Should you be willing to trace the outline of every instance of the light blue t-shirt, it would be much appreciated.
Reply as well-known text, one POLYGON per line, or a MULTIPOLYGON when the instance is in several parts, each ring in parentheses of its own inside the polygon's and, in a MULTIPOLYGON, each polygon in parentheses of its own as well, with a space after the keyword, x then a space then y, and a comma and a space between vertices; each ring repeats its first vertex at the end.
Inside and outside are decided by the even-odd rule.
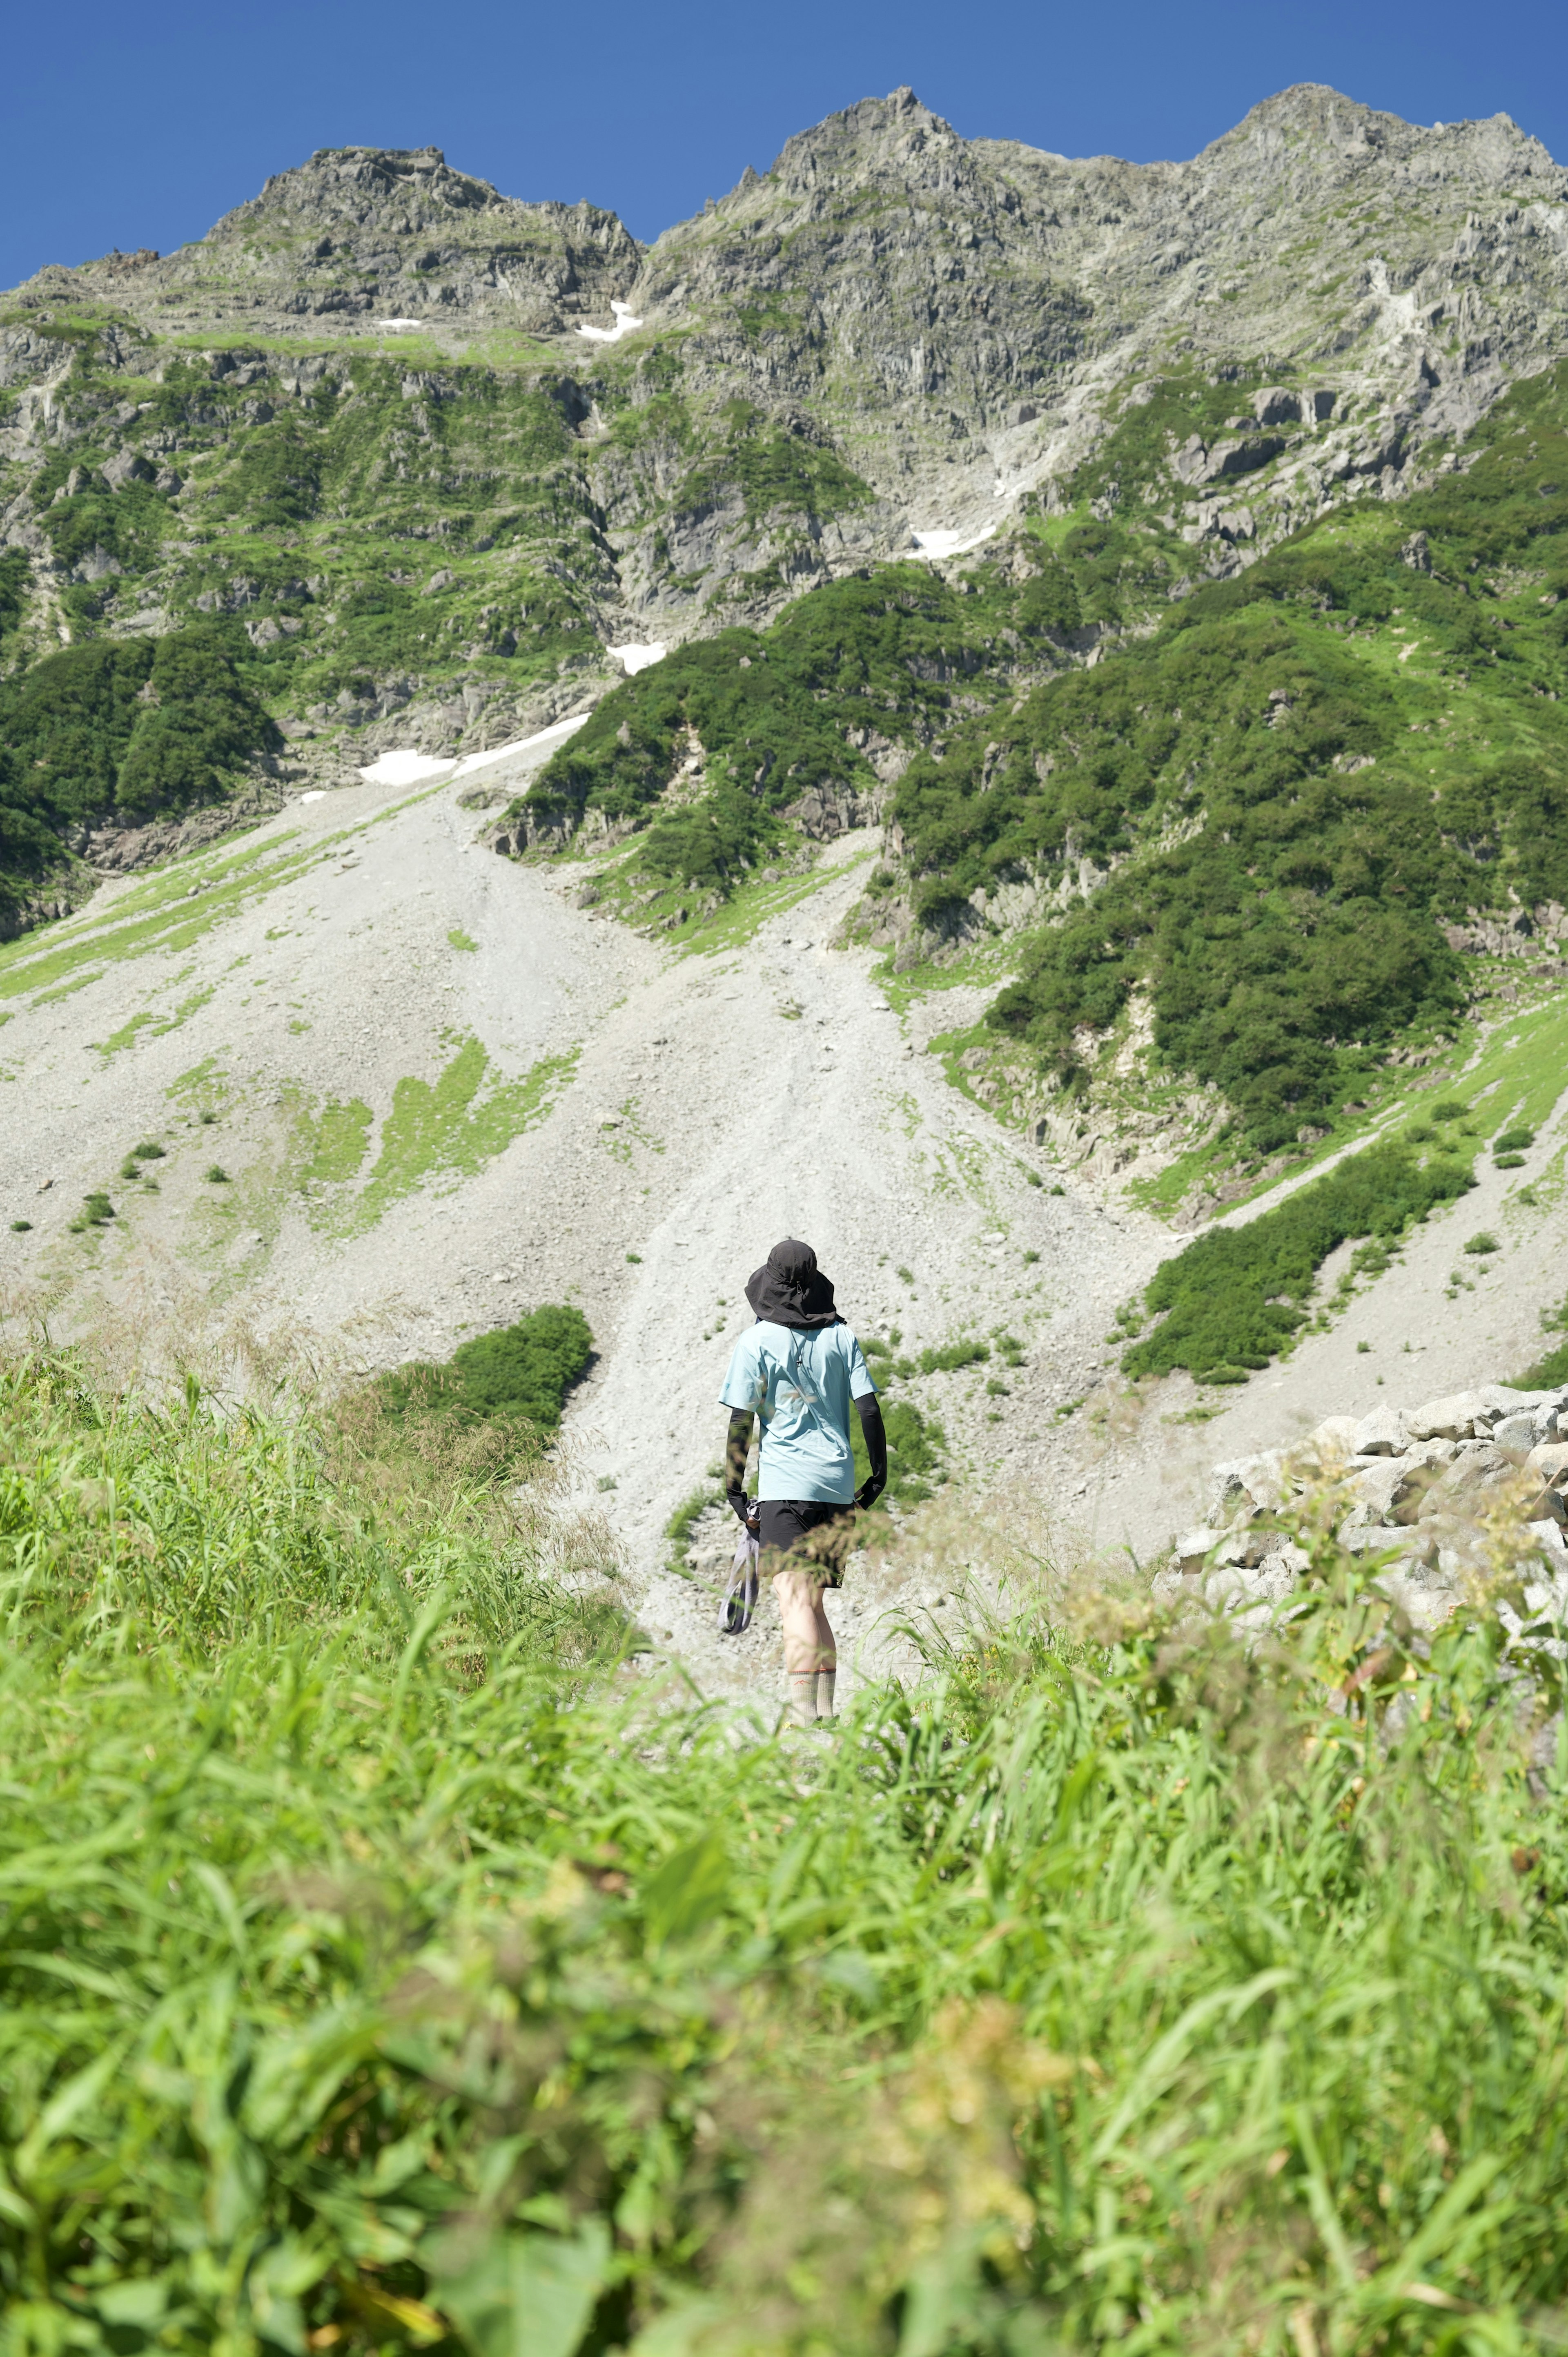
POLYGON ((846 1324, 799 1330, 759 1320, 736 1342, 721 1399, 731 1410, 754 1411, 761 1420, 758 1499, 850 1503, 855 1487, 849 1421, 851 1400, 875 1394, 875 1389, 856 1338, 846 1324))

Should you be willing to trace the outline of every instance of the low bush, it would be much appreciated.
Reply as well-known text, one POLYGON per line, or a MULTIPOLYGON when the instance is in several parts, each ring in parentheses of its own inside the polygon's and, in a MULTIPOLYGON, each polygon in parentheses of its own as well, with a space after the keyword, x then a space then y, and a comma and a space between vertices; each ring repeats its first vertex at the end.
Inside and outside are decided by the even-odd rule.
POLYGON ((1145 1308, 1158 1321, 1122 1358, 1123 1370, 1132 1376, 1162 1375, 1179 1366, 1208 1382, 1240 1382, 1285 1349, 1306 1318, 1305 1306, 1322 1263, 1337 1245, 1356 1236, 1391 1241, 1440 1203, 1455 1200, 1475 1183, 1468 1164, 1443 1150, 1422 1154, 1393 1141, 1354 1156, 1274 1208, 1239 1226, 1211 1229, 1162 1265, 1144 1292, 1145 1308))
POLYGON ((66 841, 80 824, 121 815, 136 821, 223 798, 251 759, 281 742, 272 720, 237 676, 230 635, 220 625, 199 624, 161 640, 93 640, 53 653, 0 686, 0 919, 21 903, 29 888, 67 861, 66 841))
POLYGON ((1520 1386, 1529 1389, 1545 1389, 1568 1383, 1568 1297, 1558 1308, 1542 1314, 1541 1326, 1546 1332, 1561 1334, 1563 1339, 1545 1351, 1542 1356, 1516 1379, 1520 1386))
POLYGON ((444 1365, 413 1361, 377 1378, 377 1388, 388 1413, 394 1417, 414 1415, 452 1418, 469 1425, 521 1418, 542 1435, 556 1430, 567 1394, 588 1368, 593 1353, 592 1335, 585 1318, 575 1308, 547 1304, 516 1323, 474 1338, 459 1347, 444 1365))
POLYGON ((988 1346, 980 1341, 967 1340, 942 1346, 929 1347, 921 1350, 917 1361, 919 1372, 926 1374, 940 1372, 957 1372, 972 1365, 987 1362, 991 1355, 988 1346))

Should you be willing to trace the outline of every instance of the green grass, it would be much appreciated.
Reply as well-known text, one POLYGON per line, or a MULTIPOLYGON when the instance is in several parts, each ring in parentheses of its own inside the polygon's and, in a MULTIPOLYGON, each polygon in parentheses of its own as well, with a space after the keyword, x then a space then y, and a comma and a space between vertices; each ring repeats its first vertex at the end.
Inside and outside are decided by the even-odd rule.
MULTIPOLYGON (((1330 1252, 1351 1237, 1371 1240, 1362 1250, 1362 1271, 1369 1275, 1386 1264, 1388 1248, 1411 1224, 1474 1185, 1469 1158, 1441 1146, 1426 1152, 1398 1141, 1369 1146, 1245 1223, 1210 1229, 1162 1265, 1144 1292, 1144 1315, 1158 1321, 1123 1354, 1122 1368, 1133 1377, 1163 1375, 1180 1366, 1203 1381, 1240 1382, 1288 1348, 1305 1324, 1318 1270, 1330 1252)), ((1144 1321, 1134 1309, 1129 1318, 1133 1331, 1144 1321)))
POLYGON ((686 1555, 692 1544, 696 1523, 709 1508, 722 1501, 725 1492, 717 1484, 708 1481, 699 1486, 684 1497, 667 1518, 663 1534, 666 1544, 666 1569, 679 1577, 687 1577, 686 1555))
POLYGON ((1544 1332, 1561 1334, 1564 1339, 1551 1347, 1517 1379, 1522 1387, 1545 1389, 1568 1383, 1568 1297, 1555 1308, 1542 1313, 1541 1322, 1544 1332))
POLYGON ((1551 2348, 1568 2294, 1562 1992, 1568 1964, 1568 1767, 1560 1739, 1530 1770, 1532 1731, 1556 1704, 1555 1665, 1477 1602, 1412 1650, 1365 1574, 1322 1545, 1296 1620, 1262 1644, 1103 1598, 1075 1622, 1043 1611, 929 1649, 918 1687, 870 1686, 820 1750, 625 1679, 607 1602, 571 1596, 485 1490, 389 1461, 335 1424, 119 1405, 57 1361, 6 1371, 0 1945, 0 2294, 13 2349, 600 2351, 1139 2352, 1239 2357, 1551 2348))
POLYGON ((495 1076, 481 1041, 471 1036, 459 1040, 434 1082, 409 1076, 397 1082, 377 1138, 376 1158, 360 1187, 352 1186, 369 1149, 373 1115, 359 1099, 301 1115, 296 1125, 303 1179, 313 1187, 311 1218, 316 1225, 341 1234, 360 1232, 374 1225, 392 1205, 424 1186, 444 1189, 478 1171, 546 1115, 575 1070, 576 1049, 538 1060, 521 1079, 507 1082, 495 1076))

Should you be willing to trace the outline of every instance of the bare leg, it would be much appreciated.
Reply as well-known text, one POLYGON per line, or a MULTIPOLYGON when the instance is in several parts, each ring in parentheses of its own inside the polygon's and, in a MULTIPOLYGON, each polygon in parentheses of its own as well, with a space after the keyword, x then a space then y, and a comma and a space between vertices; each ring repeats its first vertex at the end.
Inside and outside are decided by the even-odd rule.
POLYGON ((809 1723, 817 1716, 818 1672, 836 1672, 836 1642, 823 1606, 824 1575, 813 1566, 790 1566, 772 1575, 783 1625, 786 1672, 789 1680, 792 1715, 800 1725, 809 1723))

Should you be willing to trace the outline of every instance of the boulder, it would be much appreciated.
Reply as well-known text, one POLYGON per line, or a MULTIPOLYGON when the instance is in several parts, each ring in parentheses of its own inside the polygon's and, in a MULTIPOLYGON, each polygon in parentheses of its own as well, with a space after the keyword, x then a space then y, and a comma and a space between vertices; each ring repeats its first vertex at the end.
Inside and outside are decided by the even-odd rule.
POLYGON ((1208 1526, 1197 1526, 1177 1539, 1174 1552, 1176 1567, 1181 1573, 1187 1574, 1202 1570, 1211 1553, 1220 1543, 1221 1534, 1208 1526))
POLYGON ((1396 1506, 1411 1493, 1412 1469, 1403 1458, 1391 1458, 1378 1460, 1351 1475, 1344 1487, 1349 1503, 1341 1526, 1343 1531, 1360 1525, 1383 1525, 1393 1522, 1396 1506))
POLYGON ((1499 1447, 1524 1456, 1535 1446, 1539 1437, 1539 1420, 1534 1411, 1504 1415, 1493 1427, 1491 1438, 1499 1447))
POLYGON ((1551 1401, 1553 1395, 1548 1392, 1526 1391, 1501 1384, 1485 1384, 1477 1387, 1477 1396, 1499 1416, 1532 1411, 1551 1401))
POLYGON ((1215 1552, 1214 1560, 1218 1567, 1255 1569, 1278 1544, 1278 1534, 1269 1529, 1254 1528, 1224 1538, 1215 1552))
POLYGON ((1401 1411, 1389 1407, 1379 1407, 1357 1423, 1354 1434, 1354 1453, 1358 1456, 1386 1457, 1401 1453, 1408 1441, 1401 1411))
POLYGON ((103 478, 113 490, 118 492, 133 481, 155 481, 156 469, 135 452, 121 450, 104 463, 102 470, 103 478))
POLYGON ((1342 1415, 1326 1417, 1307 1437, 1302 1453, 1315 1458, 1320 1465, 1326 1466, 1344 1461, 1357 1452, 1358 1419, 1342 1415))
POLYGON ((1266 426, 1300 422, 1302 412, 1301 395, 1289 388, 1276 386, 1260 389, 1253 396, 1253 414, 1259 425, 1266 426))
POLYGON ((1463 1449, 1432 1479, 1420 1505, 1420 1519, 1426 1521, 1464 1510, 1477 1501, 1479 1493, 1509 1478, 1516 1470, 1515 1461, 1502 1449, 1488 1442, 1469 1449, 1463 1449))
POLYGON ((1495 1416, 1479 1391, 1467 1391, 1434 1400, 1404 1414, 1404 1425, 1411 1437, 1417 1440, 1441 1438, 1457 1440, 1487 1436, 1495 1416))
POLYGON ((1553 1439, 1533 1448, 1525 1460, 1526 1470, 1540 1477, 1543 1484, 1562 1491, 1568 1484, 1568 1440, 1553 1439))

